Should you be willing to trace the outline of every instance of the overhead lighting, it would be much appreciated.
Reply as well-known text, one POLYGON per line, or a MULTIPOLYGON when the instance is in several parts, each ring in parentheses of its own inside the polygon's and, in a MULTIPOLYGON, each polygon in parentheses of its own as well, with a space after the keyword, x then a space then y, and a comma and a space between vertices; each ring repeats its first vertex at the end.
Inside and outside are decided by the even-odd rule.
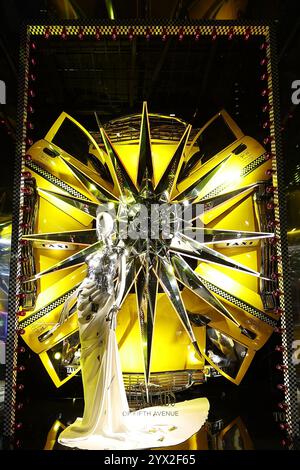
POLYGON ((105 0, 106 7, 109 19, 111 20, 115 20, 115 14, 112 0, 105 0))

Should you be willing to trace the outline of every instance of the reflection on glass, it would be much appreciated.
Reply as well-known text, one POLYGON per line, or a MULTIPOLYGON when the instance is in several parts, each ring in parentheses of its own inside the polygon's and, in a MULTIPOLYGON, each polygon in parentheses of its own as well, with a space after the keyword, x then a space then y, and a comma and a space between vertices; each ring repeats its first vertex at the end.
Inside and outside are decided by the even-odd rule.
POLYGON ((5 370, 5 350, 7 334, 7 319, 8 299, 9 277, 10 250, 11 246, 11 222, 5 217, 3 222, 0 222, 0 408, 2 408, 4 404, 5 370))
POLYGON ((101 177, 110 182, 112 182, 111 177, 106 165, 103 165, 99 160, 92 152, 91 142, 87 136, 74 122, 67 118, 66 117, 52 140, 54 144, 78 160, 98 173, 101 177))
POLYGON ((230 129, 225 121, 223 116, 219 115, 208 125, 198 137, 197 142, 199 149, 188 161, 182 168, 179 177, 179 181, 181 181, 189 176, 189 175, 196 167, 199 163, 204 164, 235 141, 236 141, 236 137, 230 129))
POLYGON ((80 351, 79 332, 77 331, 66 338, 65 338, 48 351, 48 355, 51 362, 60 380, 64 379, 68 376, 76 371, 80 365, 80 351))
POLYGON ((237 417, 227 425, 224 423, 223 419, 218 419, 214 421, 208 421, 207 424, 208 450, 249 450, 253 449, 253 444, 252 440, 244 423, 241 417, 237 417))
POLYGON ((77 125, 69 119, 65 119, 53 138, 53 143, 55 144, 69 154, 74 156, 83 163, 86 164, 88 163, 89 149, 89 142, 88 138, 85 133, 80 131, 77 125))
POLYGON ((211 158, 222 150, 227 147, 236 140, 236 136, 232 132, 226 123, 222 115, 220 115, 208 126, 206 128, 200 135, 197 143, 198 143, 200 150, 198 158, 202 164, 206 163, 211 158))
MULTIPOLYGON (((5 342, 7 334, 7 312, 0 311, 0 341, 1 341, 5 342)), ((2 364, 2 361, 1 362, 2 364)))
POLYGON ((222 440, 222 449, 225 450, 243 450, 244 446, 243 447, 243 442, 239 427, 237 425, 233 425, 227 432, 223 437, 222 440))
POLYGON ((241 344, 235 341, 230 337, 216 329, 207 326, 206 331, 206 352, 211 361, 227 374, 233 378, 235 378, 247 353, 247 348, 241 344))

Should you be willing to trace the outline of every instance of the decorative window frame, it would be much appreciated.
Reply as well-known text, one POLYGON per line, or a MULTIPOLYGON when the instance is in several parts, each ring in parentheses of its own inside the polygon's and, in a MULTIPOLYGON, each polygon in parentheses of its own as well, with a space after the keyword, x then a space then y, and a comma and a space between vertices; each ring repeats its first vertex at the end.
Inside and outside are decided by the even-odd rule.
POLYGON ((20 261, 22 253, 21 238, 23 234, 22 220, 23 216, 22 207, 24 196, 22 189, 26 175, 24 177, 26 149, 32 144, 27 124, 30 114, 30 101, 31 97, 30 74, 35 65, 34 53, 35 53, 34 39, 39 36, 50 37, 60 37, 65 40, 68 36, 77 37, 79 41, 85 36, 93 36, 100 41, 105 36, 114 39, 118 37, 127 37, 129 41, 141 35, 150 41, 152 37, 161 36, 163 40, 174 35, 180 40, 185 36, 192 36, 197 42, 203 36, 210 36, 212 40, 217 40, 218 36, 227 36, 229 40, 238 38, 242 41, 251 40, 251 36, 262 36, 260 49, 261 63, 266 78, 262 81, 262 88, 266 90, 264 107, 266 119, 269 123, 269 137, 265 143, 272 161, 272 191, 274 195, 274 209, 276 223, 274 229, 278 263, 278 288, 281 294, 279 299, 281 312, 280 325, 277 329, 281 339, 282 365, 282 383, 277 385, 283 396, 285 419, 284 431, 288 438, 291 446, 294 438, 298 436, 297 388, 295 371, 292 361, 293 319, 287 236, 287 225, 284 188, 284 165, 282 152, 278 76, 276 61, 276 49, 275 26, 267 24, 254 24, 231 21, 192 21, 187 23, 158 21, 158 24, 144 23, 132 20, 128 22, 90 20, 86 22, 68 21, 57 23, 34 23, 24 26, 21 33, 20 64, 18 100, 18 124, 16 138, 16 151, 14 179, 12 236, 8 314, 8 332, 6 348, 6 371, 4 421, 4 436, 13 439, 19 426, 16 415, 16 406, 17 394, 22 391, 21 377, 23 372, 19 362, 19 355, 22 348, 18 347, 18 339, 22 332, 18 326, 22 270, 20 261))

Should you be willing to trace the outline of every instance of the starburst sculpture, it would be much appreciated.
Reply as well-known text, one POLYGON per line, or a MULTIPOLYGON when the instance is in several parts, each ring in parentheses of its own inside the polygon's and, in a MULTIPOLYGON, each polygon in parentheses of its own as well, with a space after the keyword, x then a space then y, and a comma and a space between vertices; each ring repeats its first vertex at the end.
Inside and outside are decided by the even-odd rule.
MULTIPOLYGON (((250 324, 247 328, 210 287, 195 267, 199 261, 217 267, 228 268, 238 273, 266 281, 265 275, 240 262, 235 258, 226 255, 217 247, 232 244, 236 249, 243 248, 243 242, 256 242, 273 236, 273 233, 257 231, 240 231, 211 228, 205 225, 205 211, 220 207, 227 200, 253 191, 255 184, 236 187, 234 178, 244 176, 245 168, 240 168, 237 175, 233 168, 228 172, 228 158, 219 162, 208 172, 199 177, 199 161, 187 165, 186 155, 192 127, 187 125, 165 169, 159 177, 154 176, 154 157, 147 106, 144 102, 141 119, 137 165, 135 175, 131 174, 105 130, 100 126, 104 158, 98 172, 68 154, 52 149, 53 157, 60 160, 60 164, 71 172, 86 190, 84 194, 78 191, 67 181, 58 181, 55 175, 50 183, 58 186, 58 191, 39 188, 39 194, 75 208, 83 214, 87 214, 95 219, 97 210, 109 210, 115 214, 115 238, 123 240, 127 248, 127 283, 123 303, 129 293, 135 290, 143 350, 145 381, 149 383, 152 344, 156 316, 158 292, 165 292, 184 327, 198 355, 204 354, 197 342, 192 325, 192 317, 183 300, 182 289, 187 289, 200 298, 223 319, 239 328, 240 332, 248 339, 256 338, 250 324), (195 210, 195 206, 205 208, 203 213, 195 210), (215 191, 215 187, 221 187, 221 191, 215 191), (129 237, 128 230, 135 235, 129 237)), ((75 253, 51 266, 34 273, 26 282, 34 282, 51 273, 84 264, 86 257, 99 248, 95 227, 87 230, 60 231, 56 233, 28 233, 23 238, 33 242, 74 245, 81 248, 75 253)), ((28 162, 28 168, 43 179, 46 173, 33 160, 28 162)), ((226 356, 226 334, 218 338, 211 335, 211 341, 223 341, 221 347, 226 356)), ((210 319, 208 315, 197 315, 197 321, 202 325, 209 325, 210 319)), ((261 316, 266 316, 262 310, 261 316)))

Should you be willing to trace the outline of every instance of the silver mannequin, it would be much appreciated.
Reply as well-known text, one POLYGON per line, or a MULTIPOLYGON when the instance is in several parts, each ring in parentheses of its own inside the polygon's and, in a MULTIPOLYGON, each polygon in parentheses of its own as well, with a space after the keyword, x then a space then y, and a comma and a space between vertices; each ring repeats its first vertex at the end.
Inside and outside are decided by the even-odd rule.
POLYGON ((116 317, 121 305, 126 283, 126 252, 124 246, 124 242, 120 241, 116 244, 113 240, 114 221, 111 215, 106 212, 98 212, 96 219, 96 228, 98 240, 102 243, 102 247, 87 257, 86 262, 88 266, 88 274, 79 288, 65 303, 57 323, 40 338, 40 341, 44 341, 48 338, 68 319, 69 315, 70 307, 75 298, 78 298, 77 307, 81 314, 81 322, 85 318, 88 322, 100 308, 105 305, 111 296, 114 300, 112 306, 107 316, 107 321, 110 321, 111 328, 115 329, 116 325, 116 317), (93 282, 94 286, 89 292, 88 296, 82 294, 82 289, 88 281, 93 282))
MULTIPOLYGON (((78 306, 79 311, 84 311, 84 316, 89 319, 101 308, 106 304, 109 298, 113 298, 113 304, 107 316, 107 321, 110 321, 111 328, 115 329, 116 323, 116 315, 120 308, 125 288, 126 278, 126 252, 124 247, 124 243, 120 240, 116 245, 113 241, 113 233, 114 225, 112 216, 104 211, 97 214, 96 225, 98 240, 102 242, 102 247, 85 259, 88 265, 88 279, 93 282, 93 286, 85 300, 81 299, 78 306)), ((78 293, 81 294, 80 288, 78 293)))
POLYGON ((84 394, 84 416, 78 418, 59 435, 58 442, 64 446, 81 449, 107 450, 124 449, 141 449, 159 447, 165 441, 177 444, 184 441, 197 431, 205 421, 208 413, 208 403, 206 399, 199 399, 181 402, 179 427, 173 423, 163 422, 160 413, 166 409, 154 407, 153 415, 149 416, 149 408, 141 410, 142 414, 136 415, 130 412, 125 389, 115 329, 117 313, 121 306, 125 288, 126 266, 126 253, 122 243, 116 243, 113 237, 113 219, 106 213, 98 213, 97 218, 97 232, 102 247, 87 258, 88 274, 79 288, 77 304, 81 351, 80 361, 82 370, 82 379, 84 394))

